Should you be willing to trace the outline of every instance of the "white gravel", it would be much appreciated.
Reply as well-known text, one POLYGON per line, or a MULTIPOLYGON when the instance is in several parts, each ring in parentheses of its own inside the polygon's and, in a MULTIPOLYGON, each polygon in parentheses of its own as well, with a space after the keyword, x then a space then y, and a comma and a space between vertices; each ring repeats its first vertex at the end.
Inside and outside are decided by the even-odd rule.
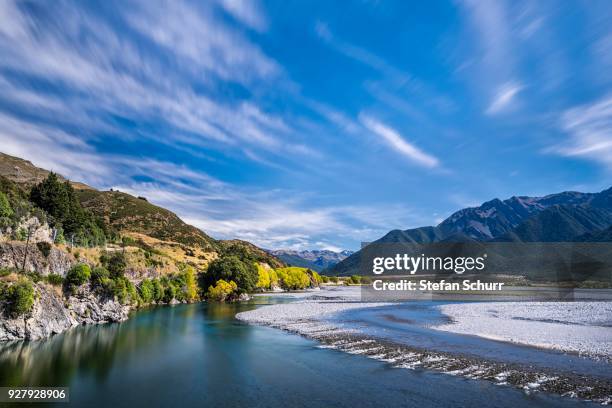
POLYGON ((331 323, 324 320, 332 315, 341 312, 354 309, 384 306, 389 303, 368 303, 359 301, 360 293, 359 288, 343 288, 326 288, 322 290, 299 293, 293 293, 292 297, 303 299, 293 302, 264 306, 251 311, 238 313, 235 318, 246 322, 274 327, 294 332, 311 337, 318 337, 314 333, 321 335, 348 331, 343 328, 341 323, 331 323))
POLYGON ((575 353, 592 357, 602 357, 608 359, 612 358, 612 302, 488 302, 486 303, 466 303, 442 305, 438 308, 453 321, 449 323, 432 327, 433 329, 463 334, 474 335, 491 339, 575 353))
POLYGON ((325 318, 337 313, 353 309, 383 306, 386 304, 380 303, 370 303, 350 302, 342 301, 338 302, 305 300, 291 303, 265 306, 251 311, 238 313, 235 318, 246 322, 274 327, 294 332, 312 337, 312 334, 316 332, 321 334, 332 333, 337 333, 343 330, 341 324, 331 324, 324 321, 325 318))

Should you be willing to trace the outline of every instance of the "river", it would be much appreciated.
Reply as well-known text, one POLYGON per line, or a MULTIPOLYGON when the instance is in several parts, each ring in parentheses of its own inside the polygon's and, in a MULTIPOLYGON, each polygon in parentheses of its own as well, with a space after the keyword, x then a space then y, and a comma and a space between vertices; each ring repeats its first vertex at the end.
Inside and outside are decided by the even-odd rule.
POLYGON ((264 304, 292 301, 286 297, 258 297, 251 302, 239 304, 196 304, 159 307, 138 311, 124 323, 79 327, 46 340, 0 345, 0 380, 2 386, 64 386, 70 388, 70 405, 82 407, 201 406, 296 407, 441 406, 556 407, 588 404, 577 400, 538 393, 527 394, 520 390, 479 380, 472 380, 424 370, 411 370, 394 368, 382 362, 333 350, 319 348, 316 342, 275 329, 250 325, 237 321, 234 317, 237 312, 250 310, 264 304))

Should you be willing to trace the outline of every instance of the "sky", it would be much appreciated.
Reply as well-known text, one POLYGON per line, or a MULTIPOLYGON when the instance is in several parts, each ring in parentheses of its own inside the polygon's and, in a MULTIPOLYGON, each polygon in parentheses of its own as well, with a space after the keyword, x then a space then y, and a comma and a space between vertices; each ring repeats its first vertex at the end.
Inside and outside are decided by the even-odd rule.
POLYGON ((141 196, 172 211, 217 239, 240 238, 270 249, 353 249, 392 230, 434 225, 460 208, 515 195, 542 195, 568 190, 595 192, 612 186, 612 6, 609 1, 437 1, 431 2, 381 1, 259 1, 255 0, 54 2, 0 0, 0 150, 100 189, 112 188, 141 196))

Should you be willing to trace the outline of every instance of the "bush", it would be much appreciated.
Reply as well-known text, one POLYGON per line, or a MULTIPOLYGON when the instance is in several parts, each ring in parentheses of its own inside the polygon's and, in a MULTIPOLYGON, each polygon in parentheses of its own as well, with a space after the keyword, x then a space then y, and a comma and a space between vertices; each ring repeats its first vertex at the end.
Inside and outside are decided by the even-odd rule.
POLYGON ((372 283, 372 278, 368 276, 362 276, 361 279, 361 284, 367 285, 372 283))
POLYGON ((210 264, 207 272, 204 276, 204 286, 216 284, 217 281, 222 280, 227 282, 232 281, 236 282, 238 292, 252 292, 256 287, 259 278, 257 269, 253 261, 244 262, 235 256, 227 256, 215 260, 210 264))
POLYGON ((64 278, 61 275, 57 274, 50 274, 45 277, 46 281, 53 285, 61 286, 64 282, 64 278))
POLYGON ((8 198, 6 194, 2 192, 0 192, 0 217, 11 217, 14 213, 12 208, 9 202, 8 198))
POLYGON ((329 277, 328 277, 324 275, 319 276, 321 277, 321 282, 324 283, 328 283, 329 281, 329 277))
POLYGON ((6 309, 9 316, 15 318, 23 315, 27 313, 32 309, 34 302, 34 289, 30 281, 23 279, 3 290, 3 297, 7 303, 7 307, 6 309))
POLYGON ((227 282, 221 279, 217 282, 215 286, 209 286, 207 294, 208 299, 222 302, 224 301, 235 292, 237 291, 237 284, 233 281, 227 282))
POLYGON ((141 299, 140 298, 136 289, 132 282, 130 282, 127 278, 123 277, 117 277, 113 279, 109 279, 104 281, 105 286, 111 295, 116 298, 118 302, 124 305, 137 302, 141 299))
POLYGON ((160 302, 163 300, 164 296, 164 290, 163 286, 159 280, 157 279, 153 279, 152 283, 153 289, 153 298, 156 302, 160 302))
POLYGON ((51 251, 51 244, 47 242, 38 242, 36 245, 38 249, 43 255, 45 258, 48 257, 51 251))
POLYGON ((329 281, 333 283, 337 284, 339 280, 338 277, 334 276, 330 277, 329 276, 329 281))
POLYGON ((152 281, 148 279, 143 279, 140 284, 139 289, 140 296, 142 300, 145 304, 151 303, 154 299, 154 286, 152 281))
POLYGON ((102 287, 105 280, 110 278, 110 274, 108 270, 106 268, 102 267, 96 267, 92 270, 90 279, 92 287, 102 287))
POLYGON ((104 253, 100 258, 101 263, 104 265, 109 272, 111 278, 121 277, 124 276, 127 265, 125 254, 121 252, 113 252, 112 254, 104 253))
POLYGON ((91 270, 88 264, 77 264, 69 270, 66 276, 65 283, 71 288, 77 287, 82 285, 86 283, 90 279, 91 275, 91 270))
POLYGON ((357 275, 352 275, 347 281, 354 284, 360 284, 361 282, 361 276, 357 275))
POLYGON ((172 300, 176 298, 176 288, 171 284, 173 283, 169 283, 164 289, 163 301, 166 303, 170 303, 172 300))

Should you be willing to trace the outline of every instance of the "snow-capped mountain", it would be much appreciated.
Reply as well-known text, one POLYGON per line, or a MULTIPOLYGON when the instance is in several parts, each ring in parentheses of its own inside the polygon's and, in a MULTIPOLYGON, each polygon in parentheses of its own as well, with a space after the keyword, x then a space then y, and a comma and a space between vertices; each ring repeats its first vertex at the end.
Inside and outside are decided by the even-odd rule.
POLYGON ((353 251, 345 250, 337 252, 329 250, 305 250, 301 251, 291 250, 271 250, 270 253, 290 265, 309 268, 319 272, 340 262, 349 256, 353 254, 353 251))

